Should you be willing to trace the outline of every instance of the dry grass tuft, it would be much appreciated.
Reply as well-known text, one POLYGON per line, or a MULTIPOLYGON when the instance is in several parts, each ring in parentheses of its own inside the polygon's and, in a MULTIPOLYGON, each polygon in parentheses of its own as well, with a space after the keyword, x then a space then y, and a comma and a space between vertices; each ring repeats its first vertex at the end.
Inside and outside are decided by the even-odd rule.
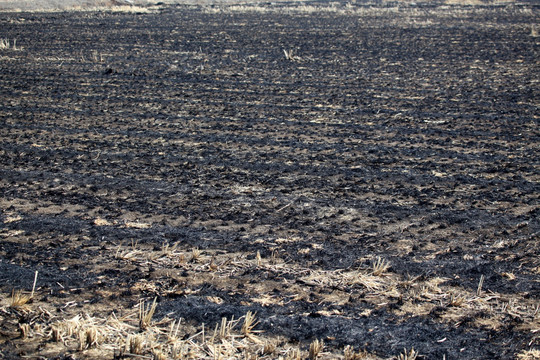
POLYGON ((259 323, 256 319, 256 313, 252 313, 251 311, 248 311, 244 317, 244 321, 241 329, 241 333, 248 338, 253 336, 255 326, 259 323))
POLYGON ((294 54, 294 49, 288 50, 283 49, 283 50, 286 60, 293 61, 300 61, 301 59, 300 57, 294 54))
POLYGON ((178 258, 178 262, 180 265, 184 265, 187 264, 187 260, 185 254, 181 253, 178 258))
POLYGON ((21 290, 12 290, 10 302, 10 307, 16 309, 21 309, 25 308, 28 303, 33 299, 34 294, 37 281, 38 273, 36 270, 35 274, 32 290, 30 295, 24 294, 23 294, 21 290))
POLYGON ((155 349, 152 351, 153 359, 154 360, 167 360, 167 356, 163 353, 161 349, 155 349))
POLYGON ((368 353, 364 350, 364 351, 355 352, 353 347, 349 345, 345 347, 344 352, 344 360, 362 360, 367 358, 368 357, 368 353))
POLYGON ((0 50, 9 50, 7 49, 16 50, 21 50, 21 48, 17 47, 15 38, 12 43, 10 40, 5 38, 1 38, 3 39, 0 39, 0 50))
POLYGON ((531 37, 535 37, 535 38, 539 36, 538 30, 536 29, 535 25, 531 25, 531 30, 530 35, 531 37))
POLYGON ((191 252, 191 260, 192 262, 196 262, 200 260, 202 254, 201 250, 197 248, 193 248, 191 252))
POLYGON ((404 352, 399 354, 397 358, 399 360, 414 360, 417 358, 418 354, 419 353, 415 351, 414 348, 411 348, 411 350, 407 352, 406 348, 405 350, 404 348, 404 352))
POLYGON ((273 341, 265 341, 264 346, 263 344, 262 354, 265 355, 271 355, 275 354, 277 348, 277 344, 273 341))
POLYGON ((80 329, 78 334, 79 336, 79 349, 80 351, 94 347, 99 345, 100 338, 100 334, 96 326, 91 326, 85 329, 80 329))
POLYGON ((142 331, 143 331, 149 328, 151 324, 151 320, 155 312, 157 305, 156 300, 157 302, 157 296, 153 301, 152 305, 146 306, 145 305, 143 301, 140 302, 139 307, 139 326, 141 330, 142 331))
POLYGON ((300 350, 298 349, 289 349, 289 351, 287 351, 286 358, 284 359, 289 360, 302 360, 302 354, 300 350))
POLYGON ((21 309, 25 308, 32 298, 32 295, 23 294, 22 291, 18 290, 13 290, 11 296, 10 303, 9 307, 16 309, 21 309))
POLYGON ((132 242, 130 247, 131 248, 126 250, 122 250, 122 245, 120 244, 117 249, 114 257, 117 259, 128 260, 134 260, 138 257, 139 257, 144 253, 136 248, 138 244, 137 242, 132 242))
POLYGON ((167 333, 167 341, 172 344, 176 343, 179 339, 179 333, 181 322, 181 320, 175 321, 177 320, 173 320, 170 325, 169 329, 167 333))
POLYGON ((140 355, 143 354, 144 346, 144 339, 142 335, 130 335, 128 338, 126 346, 127 350, 130 354, 140 355))
POLYGON ((380 276, 387 272, 390 266, 389 262, 388 262, 384 259, 378 256, 372 266, 372 274, 376 276, 380 276))
POLYGON ((0 40, 0 50, 9 49, 11 46, 10 41, 7 39, 3 39, 5 38, 1 39, 0 40))
POLYGON ((454 307, 459 307, 463 306, 466 300, 465 297, 454 294, 451 294, 450 297, 449 306, 454 307))
POLYGON ((324 342, 317 339, 310 344, 309 349, 309 359, 312 360, 316 359, 322 351, 324 347, 324 342))
POLYGON ((167 242, 163 244, 161 251, 161 255, 167 257, 171 257, 176 253, 178 245, 178 242, 174 243, 172 246, 167 242))
POLYGON ((516 279, 516 275, 512 272, 505 272, 501 273, 501 277, 502 276, 506 278, 510 281, 512 281, 516 279))
POLYGON ((221 324, 216 324, 213 336, 210 342, 213 343, 216 338, 221 340, 225 340, 229 339, 232 335, 232 329, 234 328, 235 324, 234 318, 233 318, 229 321, 226 317, 222 317, 221 324))
POLYGON ((382 288, 383 288, 384 284, 379 278, 373 275, 365 274, 358 272, 353 278, 351 282, 352 285, 358 284, 362 286, 371 291, 378 290, 382 288))

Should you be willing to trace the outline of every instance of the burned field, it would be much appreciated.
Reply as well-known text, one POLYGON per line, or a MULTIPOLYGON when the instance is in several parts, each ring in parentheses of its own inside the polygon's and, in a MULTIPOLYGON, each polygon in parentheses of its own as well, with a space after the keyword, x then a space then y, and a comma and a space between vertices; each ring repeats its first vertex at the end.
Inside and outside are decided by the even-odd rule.
POLYGON ((540 353, 539 134, 538 7, 510 3, 502 6, 418 5, 291 5, 286 3, 261 6, 160 6, 136 12, 1 13, 0 88, 0 292, 0 358, 36 357, 63 358, 151 358, 328 359, 397 358, 448 359, 532 359, 540 353))

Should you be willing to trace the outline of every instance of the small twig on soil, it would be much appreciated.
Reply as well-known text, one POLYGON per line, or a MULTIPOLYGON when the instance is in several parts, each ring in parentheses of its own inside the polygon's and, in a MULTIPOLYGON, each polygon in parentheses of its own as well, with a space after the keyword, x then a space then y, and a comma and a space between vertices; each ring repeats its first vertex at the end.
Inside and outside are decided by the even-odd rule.
POLYGON ((34 294, 37 281, 38 276, 38 272, 36 269, 35 274, 32 290, 30 297, 31 298, 33 298, 34 294))
POLYGON ((294 199, 294 200, 282 207, 275 211, 277 212, 275 213, 280 212, 285 209, 289 207, 295 203, 298 199, 294 199))
POLYGON ((130 353, 125 353, 122 355, 126 356, 138 358, 145 359, 153 359, 153 356, 149 356, 141 355, 130 353))
POLYGON ((484 275, 481 275, 478 286, 477 291, 477 296, 480 296, 482 291, 482 288, 484 280, 484 275))
POLYGON ((291 206, 294 202, 292 202, 284 206, 277 210, 276 209, 276 213, 281 211, 291 206))

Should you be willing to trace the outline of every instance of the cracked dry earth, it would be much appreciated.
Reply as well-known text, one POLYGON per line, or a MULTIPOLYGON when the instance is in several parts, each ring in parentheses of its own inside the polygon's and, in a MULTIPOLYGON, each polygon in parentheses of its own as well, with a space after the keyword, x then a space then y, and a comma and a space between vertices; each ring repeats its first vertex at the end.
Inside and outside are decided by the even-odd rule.
POLYGON ((1 36, 8 41, 0 52, 0 292, 0 358, 95 359, 99 358, 290 359, 385 359, 392 358, 445 359, 536 359, 540 352, 539 135, 539 66, 538 7, 531 3, 496 6, 424 5, 294 4, 234 6, 157 6, 145 12, 98 12, 0 13, 1 36))

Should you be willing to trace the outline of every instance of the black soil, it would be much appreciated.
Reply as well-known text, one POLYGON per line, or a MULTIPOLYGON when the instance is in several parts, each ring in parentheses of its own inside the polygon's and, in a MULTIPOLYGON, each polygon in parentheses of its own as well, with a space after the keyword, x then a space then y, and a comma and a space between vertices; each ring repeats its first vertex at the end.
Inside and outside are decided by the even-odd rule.
MULTIPOLYGON (((369 258, 382 257, 392 264, 388 271, 405 279, 444 278, 443 284, 475 293, 482 275, 484 292, 538 301, 540 294, 540 224, 539 39, 530 28, 538 22, 539 9, 531 4, 502 6, 423 6, 383 7, 339 5, 340 12, 221 11, 211 7, 166 6, 153 13, 0 13, 0 37, 16 41, 16 47, 0 50, 0 288, 7 296, 13 288, 31 289, 35 271, 39 271, 39 292, 49 301, 67 301, 78 293, 91 294, 94 304, 105 300, 96 291, 106 287, 132 305, 140 297, 130 287, 141 279, 152 280, 164 288, 179 282, 189 285, 190 276, 166 278, 154 266, 129 266, 114 257, 119 244, 160 250, 168 242, 187 252, 194 248, 213 254, 245 254, 247 260, 276 257, 299 268, 330 271, 370 267, 369 258)), ((357 291, 339 305, 321 304, 315 295, 273 306, 253 303, 242 287, 250 281, 268 285, 276 294, 284 290, 275 283, 301 283, 297 276, 248 267, 240 277, 199 285, 196 294, 159 296, 158 315, 173 314, 195 324, 214 324, 224 316, 237 318, 249 310, 258 312, 260 330, 304 345, 319 337, 332 349, 351 345, 387 358, 411 346, 427 359, 512 359, 520 352, 539 345, 538 332, 519 329, 520 319, 509 316, 496 330, 476 325, 483 314, 453 324, 442 320, 437 306, 430 313, 402 318, 394 311, 401 299, 377 307, 365 300, 370 291, 357 291), (338 310, 340 315, 322 316, 320 310, 338 310), (221 305, 208 301, 208 297, 221 297, 221 305)), ((316 294, 336 289, 313 289, 316 294)))

